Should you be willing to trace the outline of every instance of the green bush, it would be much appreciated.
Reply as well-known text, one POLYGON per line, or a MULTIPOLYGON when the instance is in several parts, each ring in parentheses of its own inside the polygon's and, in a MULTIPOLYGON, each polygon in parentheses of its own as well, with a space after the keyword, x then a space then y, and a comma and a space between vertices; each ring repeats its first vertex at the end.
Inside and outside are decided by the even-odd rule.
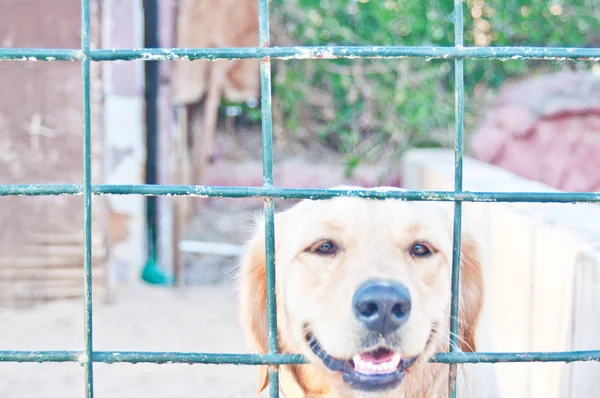
MULTIPOLYGON (((286 134, 299 139, 312 139, 316 136, 347 155, 349 173, 361 160, 378 157, 385 153, 399 153, 408 148, 418 146, 447 146, 452 144, 454 123, 453 62, 449 60, 404 59, 400 60, 354 60, 275 61, 273 86, 276 123, 286 134)), ((414 46, 453 46, 453 1, 411 0, 279 0, 273 2, 273 45, 391 45, 414 46)), ((467 0, 465 4, 465 46, 598 46, 600 42, 600 0, 529 1, 517 0, 467 0)), ((466 115, 467 131, 473 126, 476 102, 481 101, 480 94, 496 88, 509 77, 533 74, 537 71, 563 67, 575 67, 581 63, 555 63, 540 61, 500 61, 466 60, 465 65, 466 115)))

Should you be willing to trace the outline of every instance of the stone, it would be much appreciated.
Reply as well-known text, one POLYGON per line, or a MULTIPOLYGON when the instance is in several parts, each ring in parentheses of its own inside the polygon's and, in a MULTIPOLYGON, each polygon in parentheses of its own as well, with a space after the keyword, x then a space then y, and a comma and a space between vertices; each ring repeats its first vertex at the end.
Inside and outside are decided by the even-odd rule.
POLYGON ((506 85, 474 134, 470 151, 475 158, 511 171, 520 176, 541 182, 560 190, 571 191, 596 191, 600 189, 600 134, 600 74, 590 73, 561 72, 524 80, 506 85))

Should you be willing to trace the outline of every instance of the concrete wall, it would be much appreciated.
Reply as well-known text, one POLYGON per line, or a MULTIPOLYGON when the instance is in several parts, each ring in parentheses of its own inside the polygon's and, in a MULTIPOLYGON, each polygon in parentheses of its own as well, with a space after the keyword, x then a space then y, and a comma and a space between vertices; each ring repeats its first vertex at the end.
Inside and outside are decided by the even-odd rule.
MULTIPOLYGON (((600 349, 600 206, 580 204, 501 203, 464 203, 464 222, 480 240, 483 250, 486 298, 482 322, 488 334, 479 336, 479 351, 508 352, 529 351, 558 351, 600 349)), ((548 363, 497 364, 496 372, 503 398, 597 398, 600 394, 600 363, 581 363, 576 364, 548 363)), ((453 191, 454 165, 453 150, 410 150, 403 159, 404 186, 408 189, 453 191)), ((524 192, 557 191, 542 184, 524 179, 497 167, 466 158, 464 165, 464 191, 524 192)))

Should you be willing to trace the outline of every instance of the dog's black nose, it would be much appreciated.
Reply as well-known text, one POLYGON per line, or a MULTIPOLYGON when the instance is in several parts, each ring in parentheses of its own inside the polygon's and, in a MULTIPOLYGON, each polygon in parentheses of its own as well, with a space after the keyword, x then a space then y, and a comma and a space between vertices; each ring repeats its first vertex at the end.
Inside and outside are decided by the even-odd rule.
POLYGON ((353 301, 354 312, 357 318, 368 328, 373 331, 386 335, 396 330, 408 320, 411 308, 411 298, 408 289, 404 286, 396 282, 383 280, 369 280, 361 285, 354 294, 353 301))

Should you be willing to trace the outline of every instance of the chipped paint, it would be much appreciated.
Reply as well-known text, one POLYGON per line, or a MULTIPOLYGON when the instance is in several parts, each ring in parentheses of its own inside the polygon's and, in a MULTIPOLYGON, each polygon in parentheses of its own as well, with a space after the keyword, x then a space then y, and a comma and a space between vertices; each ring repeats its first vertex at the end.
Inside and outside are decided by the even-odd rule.
MULTIPOLYGON (((93 61, 136 60, 190 60, 203 59, 212 60, 225 59, 266 58, 286 60, 379 58, 399 59, 409 57, 439 59, 497 59, 501 60, 514 59, 524 60, 528 59, 557 60, 561 61, 572 60, 600 61, 600 48, 575 48, 515 47, 465 47, 459 46, 449 47, 359 46, 330 46, 300 47, 269 47, 174 49, 165 48, 153 49, 131 49, 127 50, 109 49, 101 49, 89 50, 93 61)), ((11 49, 0 49, 0 60, 47 61, 67 61, 80 60, 84 58, 81 50, 11 49)))
POLYGON ((77 358, 77 362, 82 366, 88 363, 89 362, 89 358, 85 353, 81 353, 77 358))
MULTIPOLYGON (((381 191, 373 189, 339 190, 260 187, 228 187, 153 185, 92 185, 92 192, 96 195, 130 195, 153 196, 189 196, 203 198, 217 197, 224 198, 255 198, 300 199, 323 200, 341 196, 357 197, 375 199, 391 199, 411 201, 442 201, 451 202, 455 201, 472 202, 499 202, 512 203, 516 202, 559 203, 600 203, 600 192, 476 192, 464 191, 460 192, 446 191, 381 191)), ((36 196, 59 195, 82 195, 82 186, 74 184, 43 184, 41 185, 0 185, 0 196, 36 196)))
POLYGON ((161 60, 168 59, 169 57, 168 53, 163 55, 147 53, 142 53, 142 59, 145 60, 161 60))
POLYGON ((63 61, 72 61, 78 59, 77 55, 79 50, 65 49, 32 49, 10 48, 0 48, 0 61, 6 60, 21 61, 28 61, 32 62, 39 61, 54 61, 58 60, 63 61))
MULTIPOLYGON (((265 365, 290 364, 303 364, 307 362, 302 355, 296 354, 232 354, 210 353, 166 352, 105 351, 93 351, 93 362, 110 364, 119 363, 143 363, 166 364, 175 363, 198 364, 265 365)), ((588 361, 600 362, 600 350, 589 350, 585 351, 551 352, 470 352, 437 353, 429 362, 436 363, 500 363, 529 362, 568 363, 588 361)), ((81 351, 0 351, 0 362, 38 363, 43 362, 76 362, 82 364, 89 362, 89 358, 81 351)))

